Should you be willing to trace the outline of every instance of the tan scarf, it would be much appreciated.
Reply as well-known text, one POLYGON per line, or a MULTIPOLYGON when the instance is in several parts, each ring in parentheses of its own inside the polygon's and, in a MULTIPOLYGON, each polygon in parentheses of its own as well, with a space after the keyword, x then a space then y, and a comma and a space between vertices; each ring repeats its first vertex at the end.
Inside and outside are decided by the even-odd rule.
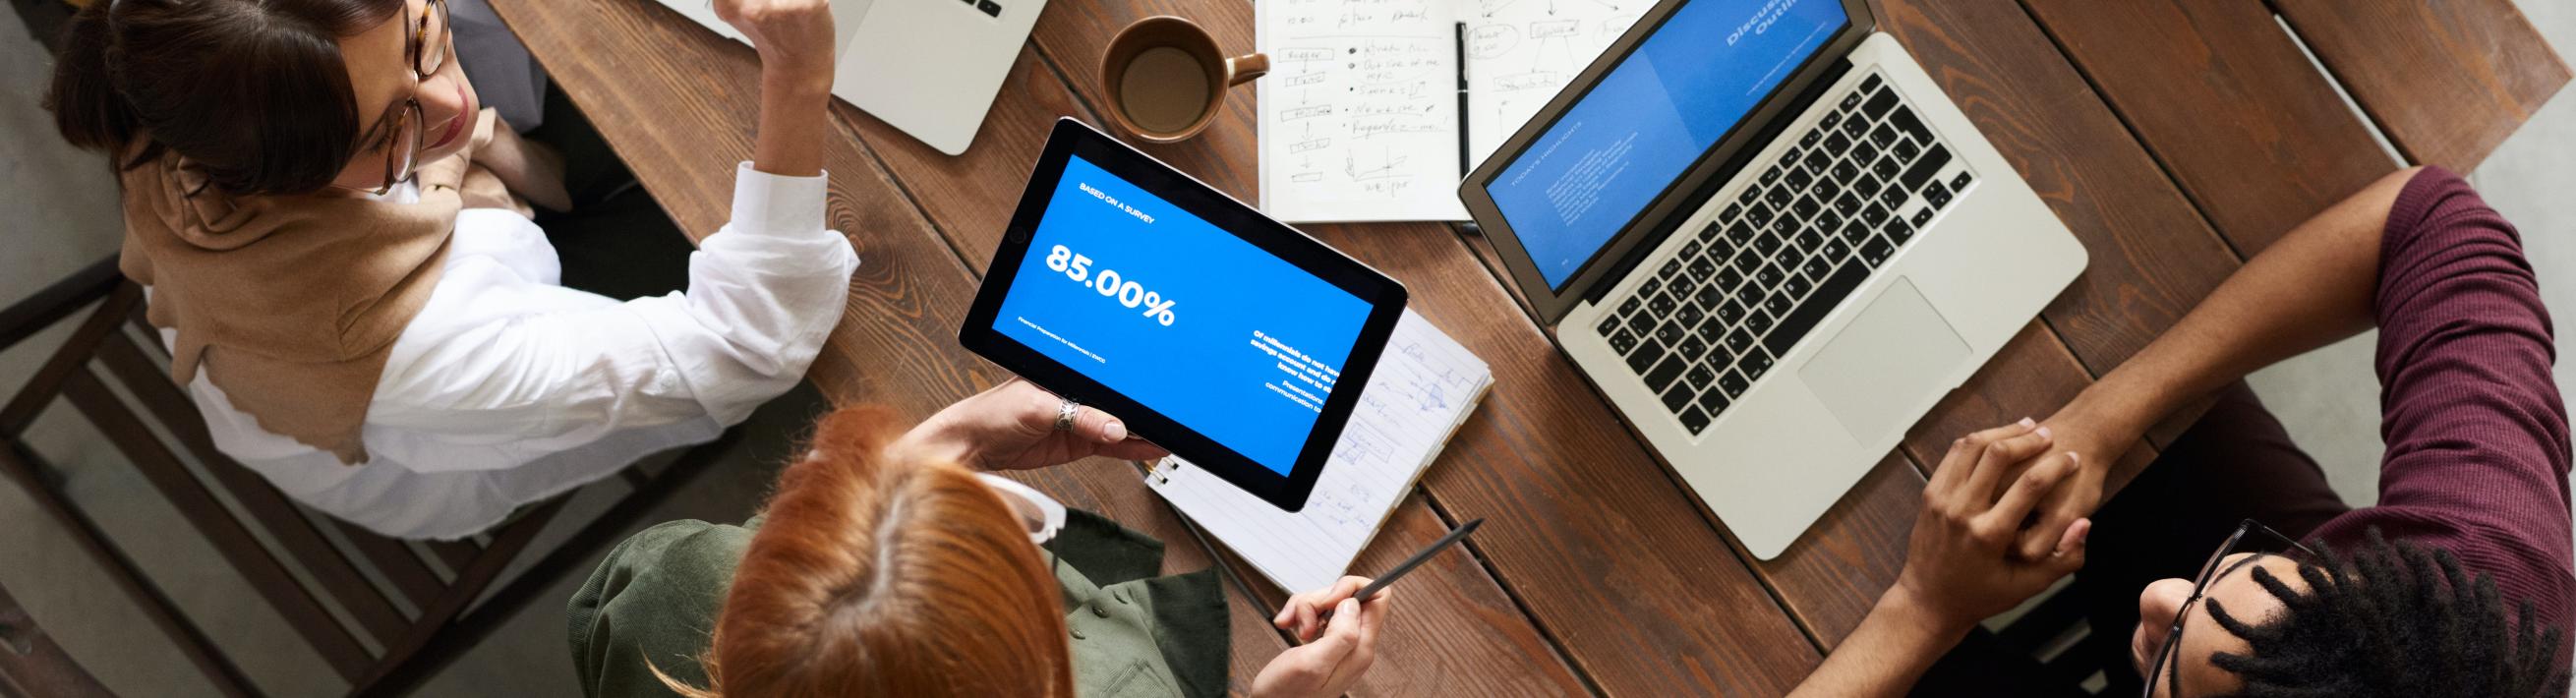
POLYGON ((147 317, 154 326, 176 330, 171 376, 186 386, 201 368, 237 409, 252 416, 261 428, 331 453, 345 464, 364 463, 368 457, 361 439, 367 411, 394 342, 432 295, 460 209, 473 151, 490 141, 494 120, 487 109, 466 152, 418 166, 419 203, 401 204, 331 194, 231 197, 207 188, 202 174, 184 167, 175 152, 122 173, 127 228, 119 262, 125 276, 152 288, 147 317))

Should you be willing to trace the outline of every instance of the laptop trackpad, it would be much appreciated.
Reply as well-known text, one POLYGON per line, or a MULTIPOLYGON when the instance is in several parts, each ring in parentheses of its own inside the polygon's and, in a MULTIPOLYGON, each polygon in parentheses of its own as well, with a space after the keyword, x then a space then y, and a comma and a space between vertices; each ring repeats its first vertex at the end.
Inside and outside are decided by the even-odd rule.
POLYGON ((1969 348, 1908 279, 1900 277, 1798 371, 1801 378, 1860 444, 1874 444, 1892 431, 1908 428, 1925 396, 1947 389, 1946 380, 1970 354, 1969 348))

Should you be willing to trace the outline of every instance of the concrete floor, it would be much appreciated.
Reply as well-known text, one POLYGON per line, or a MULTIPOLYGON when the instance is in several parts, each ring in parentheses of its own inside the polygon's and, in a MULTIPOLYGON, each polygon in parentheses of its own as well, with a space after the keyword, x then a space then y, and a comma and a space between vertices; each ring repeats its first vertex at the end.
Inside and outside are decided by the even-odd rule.
MULTIPOLYGON (((28 441, 60 466, 70 495, 94 513, 209 634, 247 649, 235 658, 262 689, 277 695, 329 695, 343 686, 240 579, 81 420, 57 413, 40 420, 28 441)), ((51 65, 42 48, 12 22, 0 19, 0 182, 0 206, 9 228, 0 261, 0 305, 13 301, 116 249, 121 228, 115 184, 96 156, 63 146, 38 102, 51 65)), ((0 486, 0 586, 6 586, 69 650, 121 694, 175 696, 205 694, 179 654, 148 631, 142 616, 105 582, 104 572, 60 540, 65 533, 36 511, 17 488, 0 486)), ((2563 93, 2471 176, 2493 205, 2521 227, 2551 308, 2576 310, 2576 213, 2563 200, 2576 186, 2576 88, 2563 93)), ((2260 372, 2252 381, 2300 442, 2326 464, 2337 491, 2356 504, 2376 501, 2377 393, 2369 367, 2371 345, 2365 336, 2260 372)), ((578 579, 566 581, 423 688, 422 695, 564 695, 576 693, 559 610, 578 579)), ((821 403, 802 391, 755 416, 752 439, 689 491, 647 517, 647 522, 684 518, 730 521, 746 515, 762 497, 789 440, 821 403)), ((2576 59, 2576 6, 2523 0, 2524 10, 2561 51, 2576 59)), ((0 355, 0 386, 18 386, 60 338, 58 331, 0 355)), ((565 518, 578 521, 604 504, 597 496, 578 502, 565 518)), ((2557 372, 2562 393, 2576 386, 2576 370, 2557 372)))

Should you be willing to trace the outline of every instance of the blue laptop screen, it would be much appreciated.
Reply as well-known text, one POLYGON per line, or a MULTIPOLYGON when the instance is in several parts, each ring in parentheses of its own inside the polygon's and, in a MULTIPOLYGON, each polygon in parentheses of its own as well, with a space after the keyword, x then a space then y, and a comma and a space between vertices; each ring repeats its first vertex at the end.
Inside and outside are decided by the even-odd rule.
POLYGON ((1071 156, 995 317, 994 330, 1284 476, 1291 470, 1372 310, 1367 302, 1076 156, 1071 156))
POLYGON ((1739 121, 1848 22, 1841 0, 1692 0, 1682 7, 1524 149, 1488 186, 1488 193, 1551 287, 1558 291, 1680 174, 1735 127, 1739 121))

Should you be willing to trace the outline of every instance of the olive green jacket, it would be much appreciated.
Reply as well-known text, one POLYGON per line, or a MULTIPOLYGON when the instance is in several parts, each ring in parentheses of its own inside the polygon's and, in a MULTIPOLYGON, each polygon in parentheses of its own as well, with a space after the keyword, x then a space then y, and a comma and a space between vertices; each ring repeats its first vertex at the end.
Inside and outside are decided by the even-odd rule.
MULTIPOLYGON (((1087 512, 1069 510, 1064 528, 1043 549, 1063 591, 1077 694, 1086 698, 1219 696, 1226 688, 1230 644, 1228 608, 1214 569, 1160 578, 1162 543, 1087 512)), ((706 686, 707 680, 697 658, 705 652, 734 570, 761 520, 756 518, 740 527, 693 520, 669 522, 644 530, 615 547, 568 604, 570 642, 583 690, 590 696, 675 696, 655 677, 648 665, 692 686, 706 686)))

